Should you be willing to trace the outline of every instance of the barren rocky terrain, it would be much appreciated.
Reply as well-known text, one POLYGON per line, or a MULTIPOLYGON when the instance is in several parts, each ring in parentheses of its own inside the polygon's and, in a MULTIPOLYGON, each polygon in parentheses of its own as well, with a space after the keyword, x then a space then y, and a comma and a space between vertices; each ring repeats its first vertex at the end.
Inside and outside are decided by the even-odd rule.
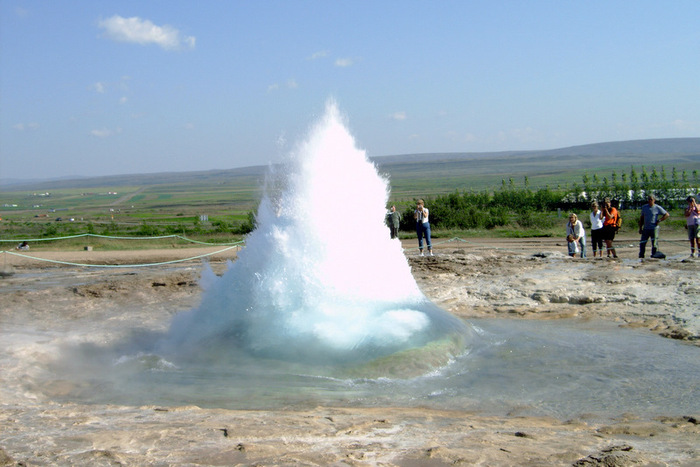
MULTIPOLYGON (((0 362, 0 465, 456 465, 697 465, 700 461, 700 413, 650 418, 636 412, 604 421, 583 418, 559 419, 512 414, 494 416, 461 410, 439 410, 416 407, 320 407, 282 410, 226 410, 195 407, 135 406, 65 403, 52 398, 66 389, 57 381, 49 388, 32 384, 34 371, 50 356, 44 353, 54 339, 78 325, 93 323, 95 338, 109 337, 100 325, 164 327, 171 315, 196 305, 202 292, 197 280, 201 271, 200 260, 161 266, 117 268, 95 268, 48 263, 13 256, 5 259, 6 276, 0 279, 0 332, 3 341, 0 362), (26 325, 42 331, 41 337, 23 333, 26 325)), ((422 290, 434 302, 463 319, 496 318, 512 320, 566 319, 614 322, 685 342, 689 346, 700 345, 700 260, 687 259, 686 246, 680 242, 666 245, 667 260, 637 260, 635 249, 620 247, 620 260, 568 258, 560 239, 498 240, 474 239, 467 241, 436 242, 435 257, 418 257, 411 241, 404 242, 410 266, 422 290)), ((205 254, 217 249, 191 249, 126 252, 40 252, 35 255, 63 262, 111 264, 155 263, 205 254)), ((223 272, 226 259, 235 259, 235 249, 209 258, 215 272, 223 272)))

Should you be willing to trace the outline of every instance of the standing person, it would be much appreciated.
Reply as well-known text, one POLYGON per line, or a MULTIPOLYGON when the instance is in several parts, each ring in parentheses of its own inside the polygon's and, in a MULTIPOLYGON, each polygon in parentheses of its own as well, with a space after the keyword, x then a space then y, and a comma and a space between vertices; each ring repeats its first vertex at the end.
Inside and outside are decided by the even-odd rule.
POLYGON ((416 209, 414 212, 414 218, 416 221, 416 230, 419 244, 420 256, 424 256, 423 251, 423 237, 425 237, 429 255, 433 256, 431 241, 431 235, 429 219, 429 210, 425 208, 423 199, 419 199, 416 204, 416 209))
POLYGON ((695 248, 697 244, 698 257, 700 257, 700 208, 696 202, 695 198, 693 196, 689 196, 686 200, 688 204, 685 210, 685 216, 687 219, 686 227, 688 231, 688 238, 690 242, 691 253, 690 258, 695 257, 695 248))
POLYGON ((656 254, 658 246, 658 224, 662 221, 666 220, 669 216, 668 212, 663 208, 655 203, 655 196, 651 194, 647 197, 648 204, 642 207, 641 214, 638 224, 641 237, 640 243, 639 258, 645 258, 646 243, 650 237, 652 241, 651 253, 652 257, 656 254))
POLYGON ((602 209, 603 221, 603 239, 606 245, 607 257, 609 258, 612 253, 613 258, 617 258, 616 251, 613 246, 613 242, 617 228, 617 219, 619 215, 617 209, 612 206, 610 198, 605 198, 602 209))
POLYGON ((580 220, 578 220, 577 215, 572 212, 569 216, 569 221, 566 226, 567 232, 567 236, 572 235, 574 239, 580 246, 580 257, 585 259, 586 255, 586 250, 585 229, 582 224, 580 220))
POLYGON ((400 223, 400 213, 396 211, 395 205, 392 205, 389 212, 387 213, 387 217, 386 221, 388 226, 389 226, 391 239, 398 238, 398 234, 400 223))
POLYGON ((603 216, 601 211, 599 210, 597 202, 593 201, 591 205, 590 221, 591 223, 591 239, 593 250, 593 256, 595 259, 597 251, 600 251, 600 257, 602 257, 603 247, 603 216))

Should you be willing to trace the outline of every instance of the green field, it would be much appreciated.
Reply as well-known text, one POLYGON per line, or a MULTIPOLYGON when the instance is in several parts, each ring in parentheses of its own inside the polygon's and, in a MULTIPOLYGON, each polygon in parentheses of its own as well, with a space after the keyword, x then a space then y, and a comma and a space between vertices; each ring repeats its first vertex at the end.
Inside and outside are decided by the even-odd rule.
MULTIPOLYGON (((251 217, 261 197, 265 170, 264 166, 219 171, 121 176, 47 182, 11 186, 0 190, 0 239, 49 237, 84 233, 142 235, 180 234, 223 241, 241 237, 250 226, 251 217)), ((524 190, 528 192, 547 189, 563 194, 581 189, 584 179, 595 177, 597 185, 617 182, 632 171, 650 173, 672 186, 697 187, 700 162, 700 137, 677 140, 652 140, 648 147, 639 144, 607 143, 563 150, 481 154, 430 154, 385 157, 374 160, 378 170, 390 180, 391 201, 406 210, 417 197, 429 200, 454 193, 492 193, 504 190, 524 190)), ((507 236, 547 234, 561 228, 556 221, 525 226, 516 210, 511 209, 508 224, 482 233, 507 236)), ((440 226, 436 225, 436 235, 440 236, 440 226)))

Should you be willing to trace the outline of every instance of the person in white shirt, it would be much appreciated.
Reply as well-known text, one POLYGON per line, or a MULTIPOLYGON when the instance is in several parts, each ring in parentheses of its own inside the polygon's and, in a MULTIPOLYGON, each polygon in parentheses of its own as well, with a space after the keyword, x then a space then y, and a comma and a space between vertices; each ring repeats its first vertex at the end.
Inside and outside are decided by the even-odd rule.
POLYGON ((424 256, 423 251, 423 236, 425 238, 429 256, 433 256, 431 241, 431 235, 429 219, 429 210, 425 208, 423 199, 419 199, 416 204, 416 209, 414 212, 414 218, 416 221, 416 230, 419 244, 420 256, 424 256))
POLYGON ((586 251, 585 230, 582 224, 578 219, 576 214, 571 213, 569 217, 569 221, 567 224, 567 236, 571 234, 574 238, 574 241, 578 242, 580 246, 580 257, 585 259, 586 255, 586 251))
POLYGON ((603 245, 603 216, 598 206, 597 202, 593 201, 591 205, 590 221, 591 223, 591 240, 593 251, 593 257, 595 258, 598 251, 600 252, 600 256, 602 259, 603 245))

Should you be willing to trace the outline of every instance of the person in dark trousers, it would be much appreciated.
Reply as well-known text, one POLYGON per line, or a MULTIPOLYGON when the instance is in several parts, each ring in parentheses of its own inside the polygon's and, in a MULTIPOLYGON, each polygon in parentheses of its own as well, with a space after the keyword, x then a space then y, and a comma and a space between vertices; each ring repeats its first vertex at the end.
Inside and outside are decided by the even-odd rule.
POLYGON ((618 258, 613 243, 617 229, 617 219, 619 214, 616 208, 612 206, 610 198, 605 198, 602 209, 601 208, 603 219, 603 239, 606 245, 608 259, 612 253, 613 258, 618 258))
POLYGON ((387 217, 386 222, 390 230, 390 235, 392 239, 398 238, 398 235, 400 223, 400 213, 396 211, 395 205, 392 205, 389 212, 387 213, 387 217))
POLYGON ((416 230, 419 244, 420 256, 424 256, 423 251, 423 238, 425 238, 429 256, 433 256, 431 241, 431 235, 429 219, 429 210, 425 208, 423 199, 419 199, 416 204, 416 209, 414 212, 414 218, 416 222, 416 230))
POLYGON ((651 194, 647 197, 648 204, 642 207, 641 214, 638 224, 641 237, 640 243, 639 258, 644 258, 645 254, 647 242, 650 238, 652 242, 651 253, 653 258, 658 250, 658 227, 659 223, 667 219, 669 215, 665 209, 655 203, 655 196, 651 194))
POLYGON ((686 219, 686 228, 688 231, 688 238, 690 242, 691 253, 690 256, 691 258, 695 257, 696 245, 698 253, 697 255, 700 259, 700 208, 693 196, 688 196, 686 200, 688 204, 684 212, 686 219))

